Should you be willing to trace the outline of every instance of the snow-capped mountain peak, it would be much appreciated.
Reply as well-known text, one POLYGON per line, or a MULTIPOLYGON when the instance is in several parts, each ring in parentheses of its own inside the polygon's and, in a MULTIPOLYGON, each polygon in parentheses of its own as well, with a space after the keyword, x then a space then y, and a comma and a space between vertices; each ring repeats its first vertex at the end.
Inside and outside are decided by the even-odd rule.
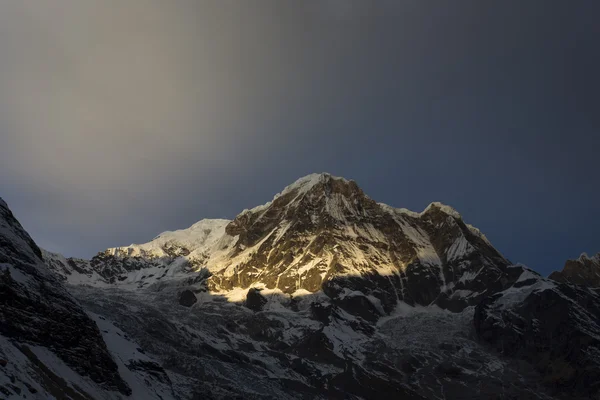
POLYGON ((431 202, 427 207, 427 208, 421 213, 424 214, 433 210, 439 210, 450 216, 454 217, 455 218, 462 218, 460 214, 452 207, 444 204, 440 202, 431 202))
POLYGON ((307 192, 314 187, 320 184, 326 184, 332 181, 340 182, 344 184, 348 184, 353 181, 346 180, 345 178, 334 176, 328 173, 313 173, 300 178, 290 185, 286 186, 283 191, 274 197, 277 198, 286 194, 293 191, 297 191, 301 194, 307 192))
POLYGON ((118 255, 125 251, 127 256, 135 257, 140 256, 160 257, 178 255, 187 255, 192 252, 204 251, 212 246, 224 233, 225 227, 232 221, 224 219, 203 219, 186 229, 182 229, 174 231, 166 231, 160 234, 151 241, 143 244, 134 244, 124 247, 111 248, 107 251, 113 255, 118 255))
POLYGON ((345 297, 343 288, 351 282, 355 292, 367 297, 375 308, 389 312, 399 300, 412 304, 426 305, 435 302, 454 309, 460 309, 484 296, 486 284, 500 280, 508 263, 477 229, 465 224, 458 212, 451 207, 440 203, 432 203, 421 213, 391 207, 374 201, 353 181, 323 173, 305 176, 285 188, 266 204, 245 210, 232 220, 203 220, 186 229, 162 233, 149 243, 109 249, 92 258, 84 273, 63 274, 69 282, 97 285, 118 285, 139 289, 175 279, 187 281, 204 268, 212 274, 208 282, 210 291, 222 293, 238 288, 262 287, 288 295, 303 291, 310 293, 323 291, 336 298, 345 297), (357 278, 369 283, 358 285, 357 278))

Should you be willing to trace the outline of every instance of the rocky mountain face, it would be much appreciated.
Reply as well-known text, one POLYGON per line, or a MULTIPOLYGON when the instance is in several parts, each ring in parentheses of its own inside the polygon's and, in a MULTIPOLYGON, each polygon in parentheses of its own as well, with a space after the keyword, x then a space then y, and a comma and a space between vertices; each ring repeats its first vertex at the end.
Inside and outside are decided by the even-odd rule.
MULTIPOLYGON (((133 342, 125 341, 130 350, 116 360, 114 339, 107 348, 105 338, 94 318, 87 313, 65 288, 56 275, 48 270, 42 258, 42 252, 16 219, 4 201, 0 199, 0 398, 63 399, 121 398, 135 394, 149 394, 147 390, 139 391, 135 386, 145 372, 139 371, 127 375, 128 379, 124 379, 123 375, 127 374, 123 361, 136 360, 133 342)), ((155 395, 150 395, 146 398, 160 398, 155 395)))
POLYGON ((414 306, 436 304, 444 308, 450 307, 458 311, 470 304, 475 304, 486 291, 503 288, 519 276, 509 276, 506 271, 507 262, 485 239, 478 231, 466 225, 454 210, 446 206, 435 203, 419 214, 379 204, 367 197, 354 182, 325 175, 308 176, 287 188, 269 204, 243 213, 225 227, 226 234, 235 239, 229 257, 236 261, 215 272, 211 280, 213 290, 229 290, 235 287, 248 287, 260 283, 271 289, 278 289, 287 294, 302 290, 312 293, 322 290, 344 308, 363 308, 372 303, 373 313, 383 310, 383 314, 389 313, 400 300, 414 306))
POLYGON ((585 398, 598 398, 600 386, 600 291, 582 286, 564 284, 539 277, 533 277, 523 282, 523 287, 514 287, 486 298, 475 308, 474 323, 478 336, 493 346, 499 353, 512 357, 527 360, 542 374, 543 381, 557 392, 565 392, 585 398))
POLYGON ((588 257, 588 255, 584 253, 578 259, 566 261, 563 271, 556 271, 551 274, 550 278, 557 281, 565 283, 571 283, 591 287, 600 287, 600 253, 599 253, 592 257, 588 257))
MULTIPOLYGON (((41 251, 14 217, 4 202, 0 200, 0 329, 3 345, 0 351, 0 356, 8 363, 12 361, 5 356, 7 352, 18 352, 20 357, 26 357, 33 365, 43 370, 39 373, 52 382, 49 386, 60 387, 50 374, 45 374, 35 350, 39 346, 51 349, 56 356, 80 375, 87 377, 107 390, 114 390, 126 395, 132 391, 119 375, 117 365, 111 357, 96 325, 44 265, 41 251)), ((22 391, 35 393, 42 390, 37 383, 30 380, 14 378, 10 383, 5 383, 0 390, 5 395, 22 391)), ((5 371, 6 365, 1 371, 5 371)))
MULTIPOLYGON (((242 398, 246 399, 313 398, 365 399, 378 398, 437 399, 453 398, 526 399, 599 398, 600 295, 596 289, 546 279, 523 266, 510 264, 479 231, 465 222, 455 209, 435 202, 420 213, 394 208, 368 198, 355 182, 325 174, 315 174, 299 179, 264 205, 244 211, 232 220, 203 220, 186 229, 162 233, 149 243, 109 249, 88 260, 71 259, 44 251, 47 267, 56 273, 101 329, 107 345, 116 337, 129 341, 110 354, 124 360, 119 370, 134 373, 143 388, 171 390, 163 398, 242 398)), ((134 387, 132 398, 140 398, 134 387)))

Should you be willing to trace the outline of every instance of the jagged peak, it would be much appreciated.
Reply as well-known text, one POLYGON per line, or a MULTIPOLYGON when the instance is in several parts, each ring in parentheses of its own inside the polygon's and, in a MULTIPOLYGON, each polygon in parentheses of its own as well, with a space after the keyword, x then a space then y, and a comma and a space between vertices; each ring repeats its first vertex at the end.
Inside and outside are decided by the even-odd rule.
POLYGON ((600 263, 600 253, 597 254, 590 257, 586 252, 582 252, 579 257, 575 260, 574 261, 582 262, 590 261, 598 263, 600 263))
POLYGON ((458 218, 462 218, 460 214, 452 207, 448 205, 446 205, 440 202, 431 202, 427 207, 421 214, 425 214, 435 209, 437 209, 453 217, 458 218))
POLYGON ((469 224, 465 224, 470 231, 472 233, 484 241, 491 246, 492 246, 491 242, 489 240, 486 235, 481 232, 481 230, 474 226, 469 224))
POLYGON ((589 260, 589 257, 587 253, 586 252, 582 252, 584 253, 581 253, 577 260, 580 261, 589 260))
POLYGON ((328 173, 322 172, 324 173, 315 173, 307 175, 298 179, 293 183, 285 188, 282 192, 275 196, 275 198, 286 194, 290 192, 298 189, 301 193, 305 193, 318 184, 326 182, 332 180, 341 181, 345 183, 350 183, 351 181, 341 177, 334 176, 328 173))
POLYGON ((281 197, 293 192, 296 192, 298 198, 319 184, 328 182, 333 180, 334 181, 342 182, 346 184, 355 183, 353 180, 349 180, 342 177, 335 176, 328 173, 323 172, 321 173, 313 173, 300 178, 291 184, 287 186, 280 192, 275 195, 272 200, 262 205, 257 206, 251 209, 245 209, 237 216, 256 213, 264 211, 272 205, 274 201, 281 197))
POLYGON ((16 256, 16 253, 20 253, 29 262, 35 263, 42 259, 42 253, 38 246, 16 218, 6 202, 0 198, 0 241, 11 244, 10 246, 0 246, 1 251, 5 247, 7 251, 14 251, 13 256, 16 256))

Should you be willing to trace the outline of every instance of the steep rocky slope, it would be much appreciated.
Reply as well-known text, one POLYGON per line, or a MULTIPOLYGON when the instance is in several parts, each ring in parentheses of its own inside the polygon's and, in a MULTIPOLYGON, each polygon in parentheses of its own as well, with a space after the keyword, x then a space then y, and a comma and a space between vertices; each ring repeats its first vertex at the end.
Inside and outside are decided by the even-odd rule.
POLYGON ((475 309, 474 324, 478 335, 502 354, 527 360, 543 375, 543 381, 557 392, 565 392, 585 398, 600 398, 600 291, 582 286, 563 284, 532 275, 519 285, 484 299, 475 309))
POLYGON ((596 254, 595 256, 591 257, 584 253, 577 259, 567 261, 562 271, 556 271, 551 274, 549 278, 559 282, 576 284, 591 287, 600 287, 600 253, 596 254))
MULTIPOLYGON (((133 394, 147 394, 149 398, 159 398, 145 389, 139 389, 136 384, 145 372, 129 373, 123 362, 129 359, 139 359, 131 353, 115 362, 115 340, 110 340, 108 349, 101 332, 96 323, 67 291, 56 277, 48 271, 42 259, 42 252, 18 222, 4 201, 0 199, 0 398, 33 398, 46 399, 55 397, 63 399, 118 398, 133 394)), ((135 351, 131 346, 132 342, 127 342, 128 349, 135 351)))

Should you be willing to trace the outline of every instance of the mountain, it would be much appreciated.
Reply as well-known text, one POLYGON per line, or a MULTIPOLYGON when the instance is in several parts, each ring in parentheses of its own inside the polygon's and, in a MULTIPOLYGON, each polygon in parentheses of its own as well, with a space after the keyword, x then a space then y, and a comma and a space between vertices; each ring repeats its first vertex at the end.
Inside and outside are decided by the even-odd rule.
POLYGON ((368 306, 372 313, 386 315, 401 301, 413 305, 436 305, 457 311, 478 303, 480 299, 490 293, 507 287, 519 277, 519 272, 507 268, 510 264, 477 229, 464 223, 460 215, 450 207, 434 202, 421 213, 417 213, 377 203, 364 194, 355 182, 325 174, 314 174, 300 179, 286 188, 269 203, 243 212, 233 220, 202 220, 188 229, 163 233, 149 243, 110 249, 98 254, 87 264, 81 260, 64 260, 57 256, 47 255, 50 266, 69 282, 96 285, 114 284, 127 286, 146 287, 162 280, 189 278, 189 273, 205 267, 210 273, 209 287, 212 292, 226 292, 236 288, 263 287, 289 295, 322 291, 348 308, 368 306))
POLYGON ((148 369, 139 367, 136 363, 141 363, 145 367, 155 364, 147 357, 136 353, 134 342, 116 336, 114 327, 105 318, 89 314, 81 306, 68 292, 56 276, 47 269, 42 258, 42 252, 16 219, 4 201, 0 198, 0 398, 58 399, 117 399, 134 394, 141 398, 155 399, 164 398, 171 391, 167 384, 155 383, 146 388, 139 386, 148 374, 148 369), (106 325, 101 332, 97 323, 106 325))
POLYGON ((551 274, 550 278, 559 282, 570 283, 591 287, 600 287, 600 253, 599 253, 592 257, 588 257, 584 252, 578 259, 566 261, 563 271, 556 271, 551 274))
POLYGON ((464 222, 458 211, 436 202, 420 213, 394 208, 370 199, 355 182, 325 174, 313 174, 297 180, 264 205, 245 210, 232 220, 203 220, 186 229, 162 233, 148 243, 107 249, 89 260, 73 259, 44 251, 45 264, 59 277, 90 315, 110 321, 167 375, 176 398, 246 398, 251 399, 306 398, 363 399, 396 397, 409 399, 480 398, 576 399, 598 398, 600 388, 599 365, 600 312, 598 290, 547 279, 521 265, 514 265, 501 255, 480 231, 464 222))

